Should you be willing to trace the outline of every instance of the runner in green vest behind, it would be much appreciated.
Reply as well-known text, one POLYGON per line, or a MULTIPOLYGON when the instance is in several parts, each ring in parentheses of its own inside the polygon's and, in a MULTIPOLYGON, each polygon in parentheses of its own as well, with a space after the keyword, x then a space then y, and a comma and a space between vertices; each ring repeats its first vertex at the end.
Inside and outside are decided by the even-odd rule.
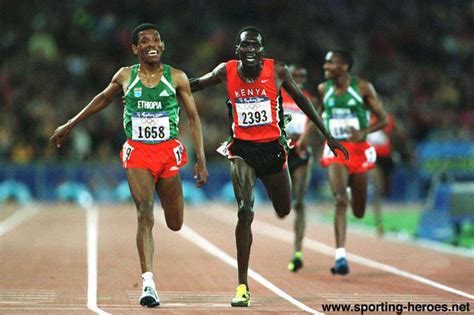
MULTIPOLYGON (((343 145, 350 154, 349 161, 334 155, 326 144, 320 162, 322 166, 328 168, 329 185, 335 198, 335 217, 334 221, 336 246, 335 255, 335 265, 331 269, 332 274, 344 275, 350 273, 345 251, 347 221, 346 216, 347 209, 351 203, 353 214, 358 218, 362 218, 365 213, 367 196, 368 176, 368 171, 375 167, 376 157, 375 148, 367 142, 367 134, 386 127, 387 121, 387 115, 372 84, 368 81, 352 76, 350 72, 353 62, 352 53, 342 50, 332 50, 327 53, 323 67, 326 81, 318 85, 318 89, 322 111, 322 117, 325 127, 330 131, 331 135, 343 145), (375 118, 372 124, 370 118, 372 112, 375 118)), ((309 127, 297 146, 301 150, 305 149, 309 127)))

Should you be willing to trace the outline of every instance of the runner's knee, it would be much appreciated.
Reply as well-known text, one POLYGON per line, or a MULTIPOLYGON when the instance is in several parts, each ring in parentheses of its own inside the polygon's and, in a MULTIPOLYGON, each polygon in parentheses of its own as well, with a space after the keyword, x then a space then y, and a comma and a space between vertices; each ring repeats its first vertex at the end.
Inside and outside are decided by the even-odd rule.
POLYGON ((304 211, 304 203, 301 199, 301 201, 297 201, 294 203, 294 207, 295 211, 299 213, 304 211))
POLYGON ((358 218, 362 218, 364 216, 365 212, 365 206, 358 206, 353 208, 353 212, 354 216, 356 216, 358 218))
POLYGON ((347 208, 349 204, 347 194, 336 194, 335 196, 335 200, 336 208, 338 209, 342 209, 345 211, 347 208))
POLYGON ((254 214, 254 213, 251 207, 249 206, 241 206, 243 207, 239 207, 238 214, 239 223, 240 222, 249 225, 253 222, 254 214))
POLYGON ((179 231, 181 228, 183 224, 183 219, 181 218, 174 218, 172 219, 167 219, 166 222, 167 225, 170 230, 175 231, 179 231))
POLYGON ((274 208, 279 218, 283 218, 287 216, 290 213, 291 209, 291 203, 290 205, 286 205, 282 206, 274 205, 274 208))
POLYGON ((153 205, 153 201, 151 200, 142 200, 144 201, 140 201, 137 205, 137 212, 138 222, 140 226, 147 227, 152 227, 154 223, 153 205))

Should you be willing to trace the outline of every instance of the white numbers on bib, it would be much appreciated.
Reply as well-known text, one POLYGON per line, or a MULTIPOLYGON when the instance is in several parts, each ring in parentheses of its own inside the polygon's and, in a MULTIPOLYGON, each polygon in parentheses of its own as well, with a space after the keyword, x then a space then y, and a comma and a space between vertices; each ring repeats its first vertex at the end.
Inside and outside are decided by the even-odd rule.
POLYGON ((377 158, 376 152, 374 146, 373 148, 372 146, 365 150, 365 155, 368 163, 375 163, 377 158))
POLYGON ((170 136, 170 132, 169 115, 164 112, 155 113, 141 112, 136 112, 132 114, 132 139, 135 141, 160 142, 168 140, 170 136))
POLYGON ((122 161, 125 162, 129 160, 134 149, 127 141, 123 146, 122 151, 122 161))
POLYGON ((176 164, 178 165, 182 162, 184 150, 184 147, 182 145, 178 145, 180 146, 174 148, 173 151, 175 155, 176 160, 176 164))
POLYGON ((238 125, 242 127, 249 127, 253 126, 264 125, 272 123, 272 119, 271 104, 269 99, 265 97, 251 97, 247 98, 236 98, 235 102, 238 118, 238 125))
POLYGON ((291 114, 291 119, 290 124, 286 125, 285 130, 288 134, 293 135, 301 135, 304 131, 306 124, 307 120, 307 116, 304 113, 296 111, 289 110, 285 110, 285 113, 287 113, 291 114))
POLYGON ((349 129, 351 127, 358 130, 360 129, 359 121, 357 117, 347 117, 345 118, 331 118, 329 121, 329 128, 332 136, 337 139, 342 139, 347 138, 350 136, 349 129))

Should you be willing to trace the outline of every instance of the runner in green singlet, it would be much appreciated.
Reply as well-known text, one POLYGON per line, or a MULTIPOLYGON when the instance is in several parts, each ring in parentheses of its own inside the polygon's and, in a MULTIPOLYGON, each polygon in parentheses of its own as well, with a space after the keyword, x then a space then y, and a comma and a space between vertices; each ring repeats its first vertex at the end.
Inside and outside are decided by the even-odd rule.
MULTIPOLYGON (((327 52, 323 68, 326 81, 317 86, 323 109, 322 118, 326 127, 334 138, 338 139, 350 154, 350 159, 346 161, 336 157, 326 145, 320 161, 323 167, 327 167, 329 183, 335 199, 335 217, 334 221, 336 245, 335 256, 335 265, 331 269, 331 273, 342 275, 350 273, 345 250, 347 221, 346 216, 347 209, 351 203, 353 214, 359 218, 364 217, 367 197, 368 176, 367 172, 375 167, 376 157, 375 148, 369 144, 366 140, 368 134, 384 127, 387 123, 387 116, 374 88, 370 82, 351 75, 350 71, 353 63, 352 55, 348 52, 343 50, 334 50, 327 52), (372 112, 376 119, 371 123, 370 118, 372 112)), ((307 131, 299 146, 300 150, 305 147, 307 131)))
POLYGON ((153 261, 154 245, 152 231, 154 223, 154 192, 157 192, 163 208, 167 226, 174 231, 179 231, 183 223, 183 197, 181 179, 178 170, 187 163, 186 149, 178 139, 179 108, 178 98, 184 107, 189 118, 191 134, 197 156, 194 171, 196 186, 200 187, 206 183, 208 175, 203 146, 201 124, 186 73, 160 62, 166 45, 161 39, 157 26, 147 22, 136 27, 132 34, 132 51, 138 58, 138 64, 121 68, 114 76, 111 82, 102 92, 95 96, 85 108, 65 124, 57 128, 50 140, 59 148, 77 124, 108 106, 114 97, 122 93, 125 97, 124 120, 124 128, 127 139, 120 154, 123 166, 126 171, 131 194, 136 205, 138 222, 136 240, 141 265, 143 290, 140 299, 141 306, 154 307, 160 304, 153 277, 153 261))

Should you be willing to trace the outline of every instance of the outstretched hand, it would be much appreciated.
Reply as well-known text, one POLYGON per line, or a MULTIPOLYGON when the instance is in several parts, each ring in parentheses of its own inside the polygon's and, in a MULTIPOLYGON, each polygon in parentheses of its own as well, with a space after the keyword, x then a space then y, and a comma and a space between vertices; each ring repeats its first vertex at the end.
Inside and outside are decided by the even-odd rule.
POLYGON ((331 137, 327 139, 327 144, 336 157, 338 154, 336 151, 336 149, 342 151, 345 160, 348 160, 349 158, 349 154, 345 147, 340 144, 337 140, 332 137, 331 137))
POLYGON ((194 167, 194 178, 196 182, 196 187, 201 187, 206 184, 208 177, 208 172, 205 163, 204 163, 197 161, 194 167))
POLYGON ((60 126, 54 131, 53 135, 49 138, 50 145, 53 144, 58 148, 62 146, 62 145, 69 135, 72 130, 72 126, 68 123, 64 124, 65 125, 60 126))

